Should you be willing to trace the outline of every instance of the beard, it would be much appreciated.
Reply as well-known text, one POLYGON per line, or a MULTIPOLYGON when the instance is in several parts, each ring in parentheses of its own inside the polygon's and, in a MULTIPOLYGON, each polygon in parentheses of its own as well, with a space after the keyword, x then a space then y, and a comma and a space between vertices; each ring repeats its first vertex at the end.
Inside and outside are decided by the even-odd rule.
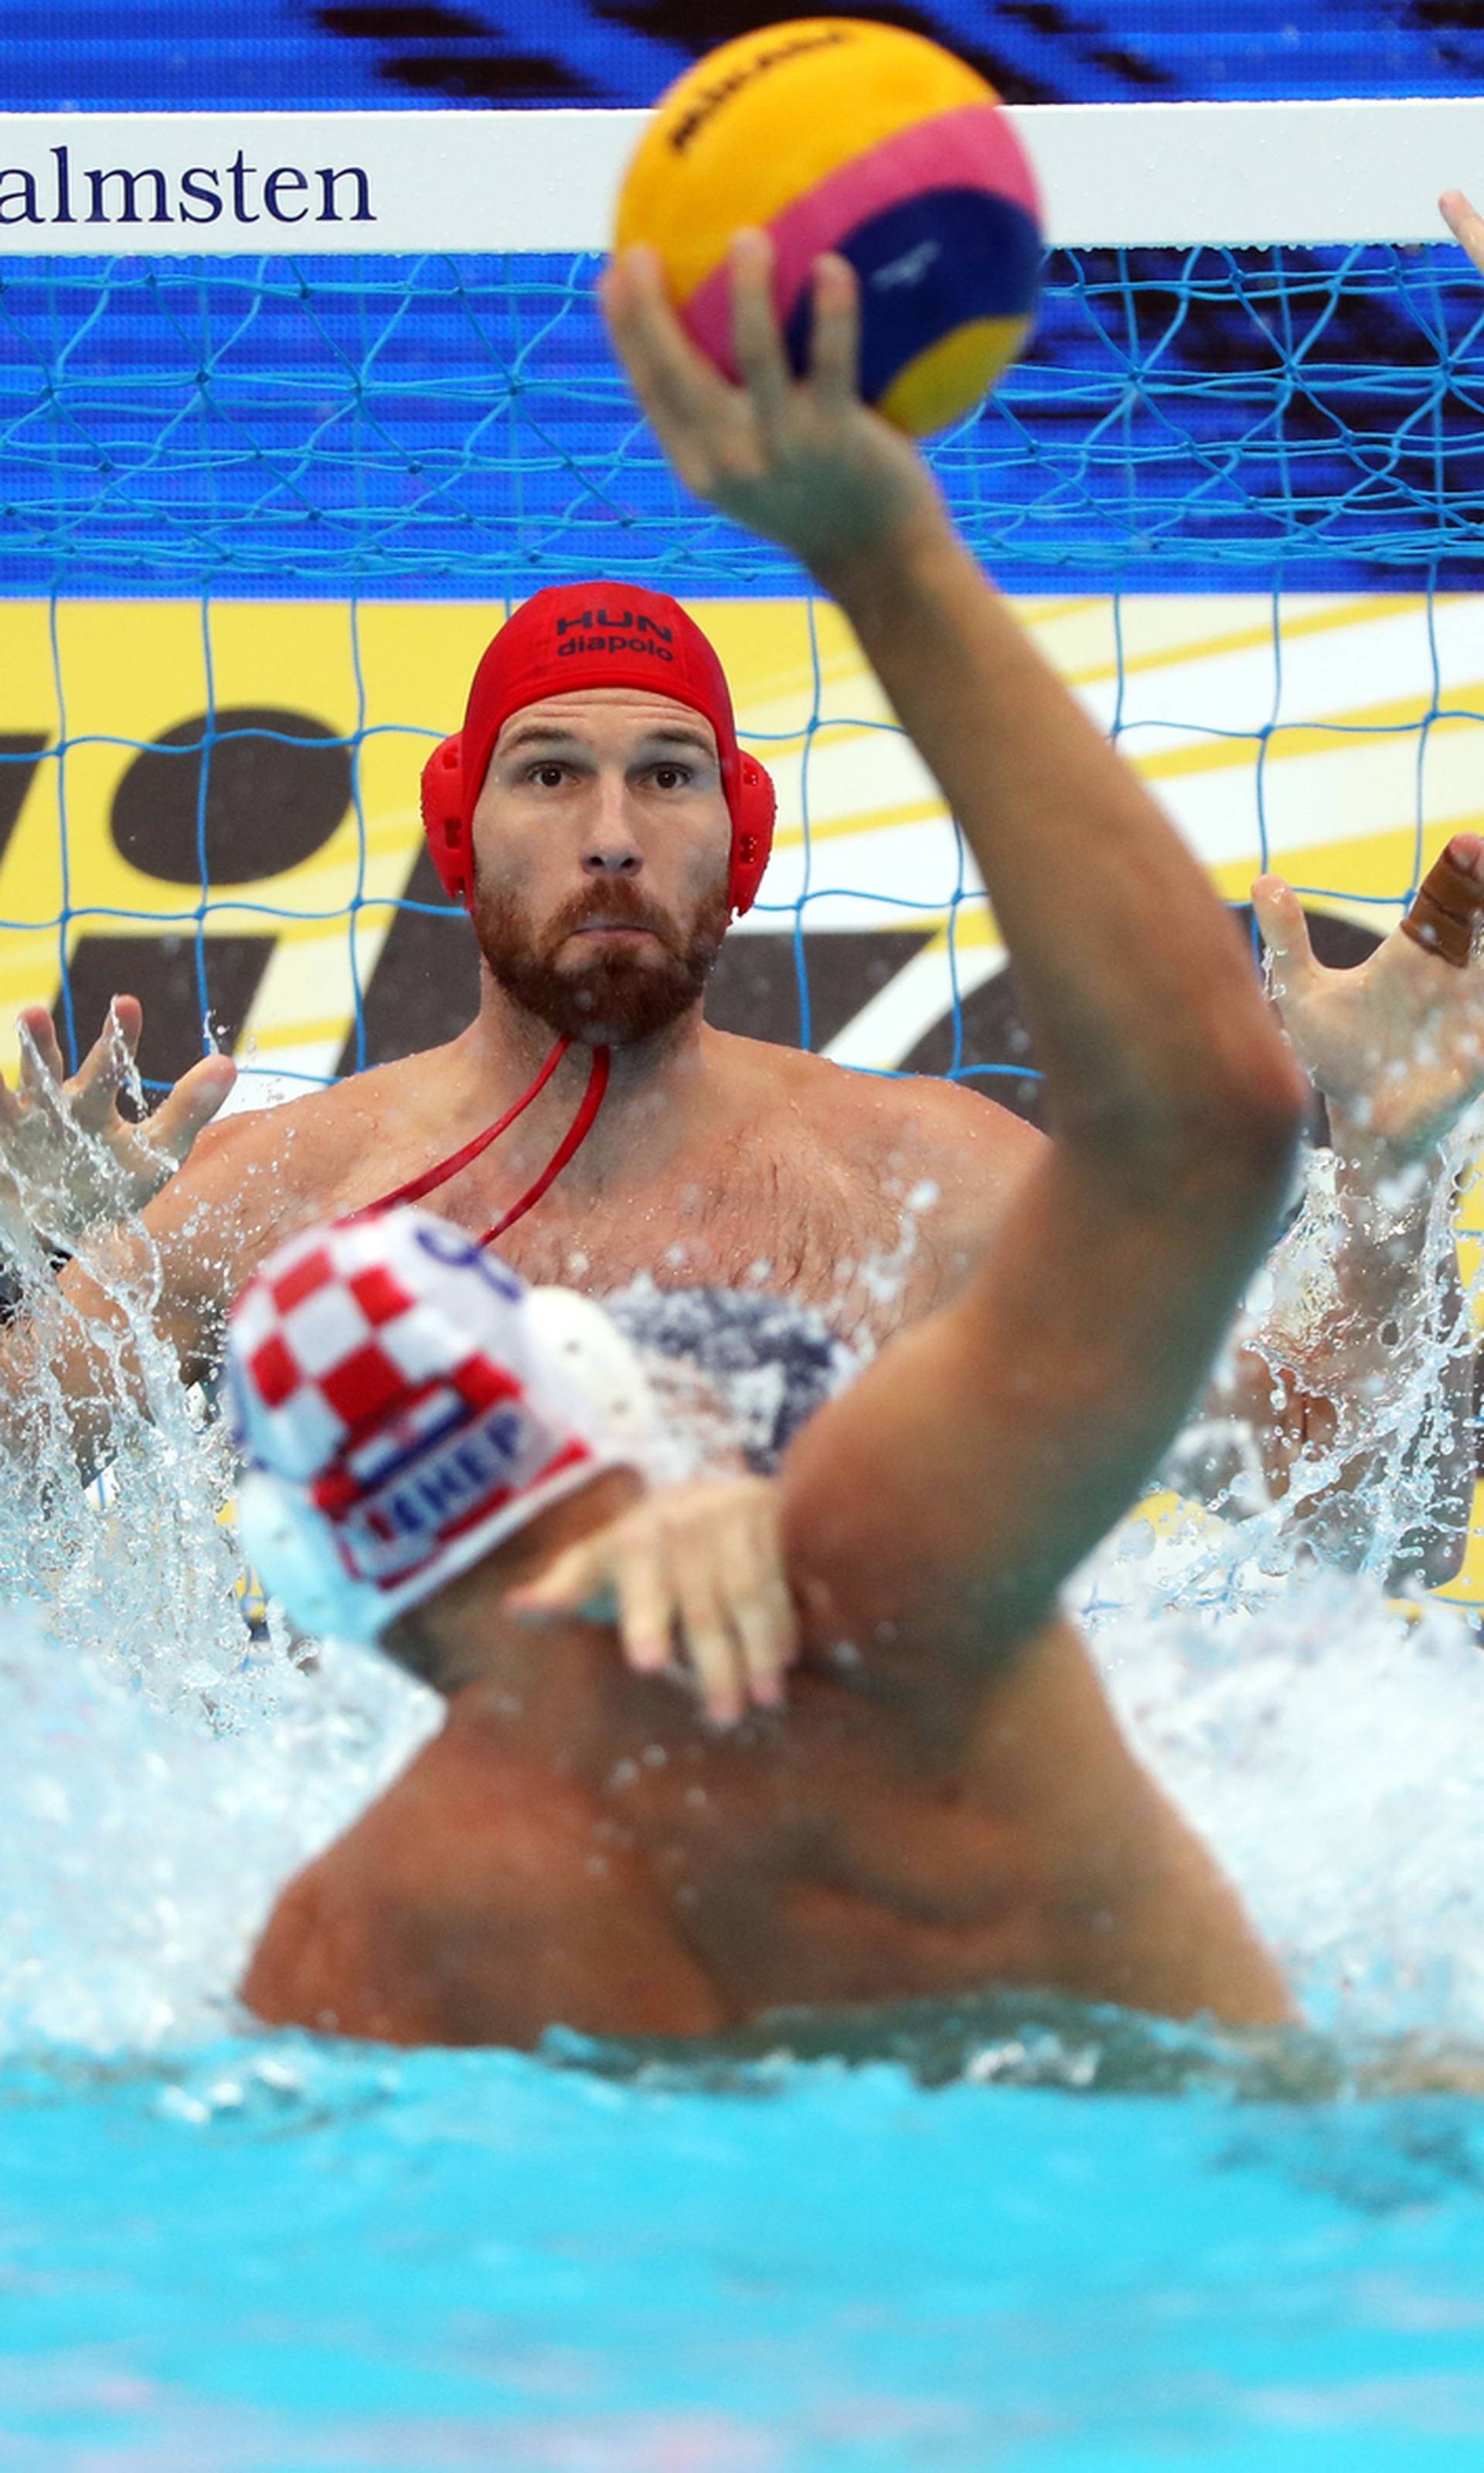
POLYGON ((725 886, 706 897, 687 929, 653 906, 628 878, 617 878, 573 895, 539 935, 520 902, 511 895, 476 886, 472 919, 481 949, 497 986, 559 1036, 590 1045, 636 1045, 667 1029, 699 1001, 730 922, 730 902, 725 886), (600 942, 559 965, 557 958, 569 936, 596 918, 648 930, 658 943, 641 954, 608 951, 600 942))

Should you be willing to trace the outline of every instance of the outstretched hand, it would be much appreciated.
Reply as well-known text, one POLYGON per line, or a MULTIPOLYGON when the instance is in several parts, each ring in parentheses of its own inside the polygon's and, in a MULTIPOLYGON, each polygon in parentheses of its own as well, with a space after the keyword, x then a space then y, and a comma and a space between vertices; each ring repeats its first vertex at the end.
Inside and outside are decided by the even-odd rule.
POLYGON ((734 1724, 751 1706, 776 1709, 783 1699, 783 1674, 799 1653, 798 1622, 782 1567, 776 1487, 765 1480, 748 1477, 669 1487, 648 1496, 603 1529, 558 1556, 539 1580, 511 1593, 507 1602, 521 1618, 536 1624, 576 1617, 615 1623, 627 1664, 638 1673, 689 1672, 708 1716, 719 1724, 734 1724))
MULTIPOLYGON (((1333 972, 1315 962, 1299 899, 1281 877, 1265 876, 1253 887, 1254 906, 1270 958, 1274 994, 1294 1050, 1328 1102, 1338 1144, 1350 1158, 1385 1169, 1414 1164, 1434 1149, 1484 1089, 1484 963, 1473 929, 1484 913, 1484 842, 1474 833, 1455 834, 1403 924, 1358 968, 1333 972), (1442 902, 1428 898, 1428 885, 1442 891, 1442 902)), ((1480 273, 1484 275, 1484 218, 1462 191, 1450 188, 1438 201, 1443 220, 1480 273)))
POLYGON ((730 256, 733 355, 742 383, 730 384, 689 339, 666 296, 660 261, 650 249, 633 248, 614 260, 602 282, 602 300, 614 347, 677 472, 692 491, 750 529, 783 543, 826 582, 832 569, 937 511, 937 492, 924 464, 910 443, 862 401, 858 386, 859 313, 855 272, 838 255, 821 256, 813 272, 810 367, 801 379, 792 372, 773 301, 773 246, 759 230, 738 234, 730 256))
POLYGON ((1484 912, 1484 839, 1473 833, 1455 834, 1426 883, 1447 879, 1457 913, 1451 960, 1425 916, 1436 905, 1424 886, 1408 915, 1412 926, 1399 925, 1361 965, 1344 970, 1328 969, 1314 958, 1304 915, 1294 890, 1276 875, 1259 878, 1253 888, 1254 906, 1270 960, 1272 989, 1290 1044, 1329 1108, 1336 1143, 1344 1155, 1385 1172, 1403 1168, 1428 1156, 1484 1090, 1484 961, 1470 931, 1484 912))
POLYGON ((1477 269, 1484 274, 1484 220, 1463 192, 1449 189, 1439 200, 1440 210, 1449 229, 1466 251, 1477 269))
POLYGON ((43 1005, 27 1007, 20 1016, 21 1065, 13 1091, 0 1078, 0 1232, 70 1248, 92 1228, 121 1219, 143 1208, 185 1161, 198 1135, 217 1113, 234 1084, 237 1070, 229 1056, 206 1055, 177 1083, 156 1111, 141 1123, 124 1118, 117 1102, 132 1079, 143 1013, 135 997, 115 997, 105 1028, 75 1075, 68 1077, 51 1016, 43 1005))

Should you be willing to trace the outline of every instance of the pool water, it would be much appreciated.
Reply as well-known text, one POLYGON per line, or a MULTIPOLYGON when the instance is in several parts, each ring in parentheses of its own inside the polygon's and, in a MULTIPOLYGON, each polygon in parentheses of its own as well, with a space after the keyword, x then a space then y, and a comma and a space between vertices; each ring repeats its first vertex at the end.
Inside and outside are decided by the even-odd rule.
POLYGON ((1093 2096, 961 2081, 926 2090, 899 2066, 779 2065, 731 2089, 655 2087, 499 2053, 392 2055, 257 2038, 227 2041, 166 2068, 12 2067, 0 2081, 5 2347, 0 2372, 0 2463, 93 2473, 505 2468, 567 2473, 886 2473, 886 2468, 1016 2466, 1124 2473, 1184 2462, 1319 2472, 1468 2462, 1484 2433, 1484 2115, 1460 2099, 1297 2106, 1206 2094, 1093 2096))
POLYGON ((394 2053, 250 2031, 231 1990, 276 1885, 362 1806, 438 1720, 432 1697, 374 1657, 331 1646, 305 1671, 273 1640, 247 1656, 217 1514, 227 1472, 161 1369, 154 1423, 129 1436, 108 1508, 74 1501, 55 1461, 48 1515, 0 1493, 0 2469, 12 2473, 294 2473, 504 2467, 518 2473, 1150 2472, 1184 2463, 1326 2473, 1472 2461, 1484 2438, 1484 2107, 1469 2094, 1408 2092, 1422 2080, 1484 2085, 1484 1664, 1464 1614, 1388 1609, 1375 1583, 1281 1573, 1263 1532, 1125 1533, 1079 1584, 1100 1661, 1133 1739, 1216 1849, 1292 1970, 1313 2031, 1241 2047, 1047 2000, 920 2008, 881 2021, 788 2020, 705 2053, 592 2049, 557 2037, 544 2054, 394 2053))
POLYGON ((1056 2002, 915 2010, 882 2027, 789 2021, 728 2053, 399 2053, 242 2031, 230 1986, 275 1882, 350 1813, 435 1718, 427 1697, 372 1658, 334 1650, 308 1675, 275 1662, 167 1705, 19 1622, 0 1642, 12 1771, 0 1845, 0 2463, 8 2473, 309 2473, 309 2468, 540 2468, 540 2473, 876 2473, 892 2468, 1364 2467, 1451 2462, 1484 2437, 1484 2107, 1465 2096, 1367 2093, 1407 2082, 1419 2029, 1467 2060, 1484 2024, 1473 1900, 1484 1798, 1475 1647, 1454 1617, 1409 1624, 1320 1587, 1242 1621, 1240 1661, 1212 1635, 1109 1631, 1104 1655, 1131 1725, 1216 1842, 1296 1968, 1322 2031, 1247 2053, 1056 2002))

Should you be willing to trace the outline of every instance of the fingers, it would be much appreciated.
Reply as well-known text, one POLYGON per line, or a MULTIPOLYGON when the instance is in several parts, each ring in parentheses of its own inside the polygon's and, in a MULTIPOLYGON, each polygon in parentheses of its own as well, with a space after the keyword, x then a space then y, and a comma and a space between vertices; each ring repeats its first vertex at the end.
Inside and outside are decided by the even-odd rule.
POLYGON ((19 1016, 20 1058, 19 1089, 26 1098, 47 1097, 55 1099, 67 1072, 50 1011, 43 1004, 25 1007, 19 1016))
POLYGON ((817 260, 813 276, 813 317, 810 366, 812 383, 823 405, 830 411, 841 411, 858 397, 860 323, 858 283, 853 270, 846 259, 830 252, 817 260))
POLYGON ((629 1528, 625 1522, 560 1556, 539 1581, 508 1594, 506 1604, 522 1621, 535 1625, 575 1619, 614 1622, 627 1665, 637 1673, 655 1676, 675 1661, 677 1637, 708 1716, 717 1723, 730 1725, 743 1716, 746 1700, 740 1658, 704 1555, 687 1554, 652 1521, 629 1528))
POLYGON ((745 1696, 738 1653, 730 1632, 706 1552, 694 1537, 667 1533, 661 1516, 646 1503, 637 1518, 628 1517, 557 1558, 540 1579, 510 1593, 505 1603, 523 1621, 535 1624, 576 1619, 615 1621, 627 1664, 636 1672, 655 1675, 672 1664, 677 1634, 708 1716, 721 1724, 730 1724, 743 1715, 745 1696))
POLYGON ((618 1629, 626 1662, 636 1672, 652 1674, 663 1671, 671 1664, 677 1607, 674 1593, 668 1582, 660 1536, 648 1525, 616 1539, 615 1569, 618 1629))
POLYGON ((747 1708, 747 1689, 741 1650, 720 1590, 712 1557, 689 1538, 676 1554, 674 1574, 682 1643, 708 1718, 725 1728, 740 1721, 747 1708))
POLYGON ((730 254, 733 352, 738 370, 764 426, 774 425, 786 404, 793 381, 778 321, 772 287, 774 252, 770 240, 762 231, 749 230, 736 234, 730 254))
POLYGON ((1257 879, 1252 888, 1253 908, 1272 967, 1275 993, 1281 1000, 1317 973, 1306 919, 1297 895, 1284 879, 1269 874, 1257 879))
POLYGON ((521 1621, 536 1627, 565 1620, 611 1621, 616 1606, 609 1566, 609 1531, 600 1531, 596 1537, 582 1542, 557 1555, 538 1579, 507 1593, 504 1603, 521 1621))
POLYGON ((600 283, 600 295, 611 340, 632 379, 638 396, 668 449, 678 456, 684 433, 701 421, 728 393, 725 382, 686 336, 665 294, 662 269, 656 252, 634 247, 612 262, 600 283))
POLYGON ((235 1085, 238 1070, 231 1057, 216 1051, 204 1057, 179 1081, 150 1119, 147 1131, 152 1147, 169 1157, 177 1168, 185 1161, 199 1134, 217 1114, 235 1085))
POLYGON ((779 1707, 783 1700, 783 1674, 798 1656, 800 1644, 797 1616, 783 1573, 772 1490, 753 1518, 732 1523, 722 1548, 722 1577, 740 1651, 742 1673, 753 1704, 759 1707, 779 1707))
POLYGON ((101 1133, 112 1117, 118 1094, 129 1081, 142 1023, 142 1011, 135 998, 125 1003, 115 997, 105 1025, 68 1088, 73 1118, 85 1133, 101 1133))
POLYGON ((523 1621, 534 1623, 580 1618, 615 1621, 627 1664, 637 1673, 653 1675, 682 1664, 688 1669, 708 1717, 721 1726, 737 1723, 749 1706, 777 1707, 782 1700, 782 1675, 798 1651, 797 1625, 781 1565, 774 1490, 756 1479, 706 1483, 648 1498, 607 1528, 558 1558, 539 1580, 509 1594, 505 1603, 523 1621))
MULTIPOLYGON (((690 341, 666 296, 660 260, 653 251, 634 248, 612 262, 600 285, 605 312, 614 345, 664 444, 683 469, 686 439, 737 402, 738 395, 690 341)), ((774 248, 768 235, 758 229, 736 233, 729 255, 732 352, 748 398, 765 430, 780 422, 796 385, 774 298, 774 248)), ((822 408, 835 413, 858 401, 859 294, 855 273, 843 257, 829 253, 817 260, 812 278, 813 319, 809 380, 822 408)))
POLYGON ((1484 274, 1484 220, 1461 190, 1448 190, 1439 200, 1440 211, 1450 231, 1464 248, 1476 268, 1484 274))
POLYGON ((1484 844, 1475 833, 1455 834, 1428 873, 1400 924, 1401 933, 1452 967, 1464 968, 1472 958, 1478 921, 1484 913, 1484 844))

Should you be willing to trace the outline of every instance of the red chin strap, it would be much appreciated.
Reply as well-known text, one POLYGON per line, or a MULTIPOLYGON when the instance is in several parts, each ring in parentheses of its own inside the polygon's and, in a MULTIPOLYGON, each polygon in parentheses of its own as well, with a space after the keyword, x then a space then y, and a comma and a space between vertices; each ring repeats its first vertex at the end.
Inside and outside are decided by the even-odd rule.
POLYGON ((489 645, 472 681, 463 730, 435 748, 420 778, 422 819, 433 861, 445 890, 467 908, 473 889, 473 814, 500 731, 513 714, 547 698, 597 688, 622 688, 669 698, 704 715, 715 733, 732 831, 728 894, 733 917, 748 911, 755 898, 771 852, 777 796, 766 769, 738 747, 730 689, 715 649, 694 621, 671 596, 611 582, 594 582, 539 591, 510 618, 489 645))
MULTIPOLYGON (((567 1037, 559 1038, 533 1083, 501 1117, 449 1157, 354 1214, 356 1218, 383 1212, 398 1204, 419 1202, 478 1158, 518 1118, 545 1086, 572 1043, 567 1037)), ((570 1126, 545 1167, 526 1190, 478 1240, 483 1246, 493 1242, 532 1210, 583 1145, 599 1113, 610 1074, 610 1050, 606 1046, 594 1047, 586 1090, 570 1126)))

